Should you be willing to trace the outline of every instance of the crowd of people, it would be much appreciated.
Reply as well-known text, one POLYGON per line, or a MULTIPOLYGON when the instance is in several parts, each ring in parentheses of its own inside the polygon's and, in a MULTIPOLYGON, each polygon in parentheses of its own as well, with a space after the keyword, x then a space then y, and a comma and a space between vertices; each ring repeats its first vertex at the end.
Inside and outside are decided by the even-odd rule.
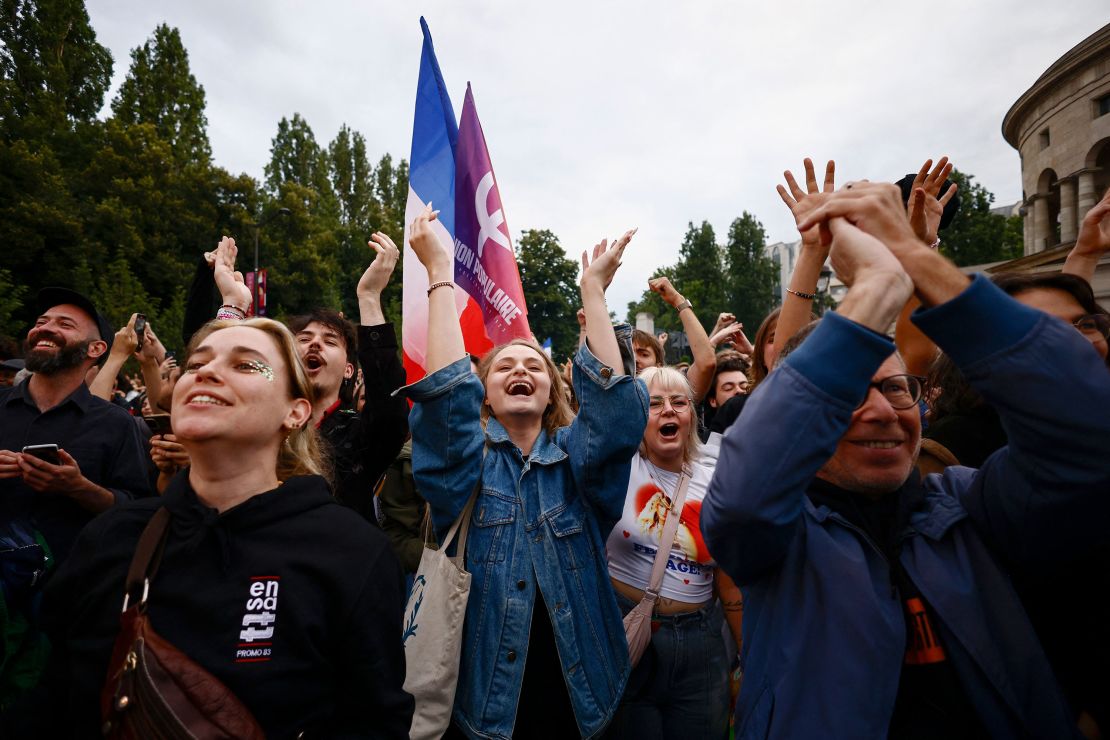
POLYGON ((235 268, 236 242, 226 236, 198 261, 183 329, 188 349, 174 358, 140 314, 117 330, 80 292, 52 286, 38 292, 38 315, 17 358, 6 358, 0 398, 0 703, 3 737, 354 737, 408 738, 419 700, 404 689, 413 665, 402 640, 406 601, 425 552, 462 520, 469 526, 461 558, 471 579, 447 737, 492 738, 934 738, 1101 737, 1110 735, 1104 593, 1110 582, 1110 314, 1095 301, 1090 280, 1110 245, 1110 192, 1090 211, 1061 273, 966 275, 936 249, 960 201, 944 158, 895 184, 861 181, 836 186, 832 161, 820 181, 810 159, 778 189, 801 234, 801 251, 783 303, 748 337, 734 315, 722 314, 708 333, 678 285, 663 277, 648 284, 675 311, 689 342, 691 361, 668 366, 660 337, 611 320, 605 296, 636 231, 582 253, 579 348, 561 368, 531 339, 517 339, 478 357, 467 354, 454 301, 454 257, 439 244, 430 205, 411 225, 409 244, 428 280, 426 376, 406 386, 395 330, 380 305, 400 252, 385 233, 370 236, 374 257, 357 284, 358 323, 325 306, 282 322, 249 316, 253 295, 235 268), (849 290, 834 312, 813 314, 818 276, 828 261, 849 290), (631 617, 644 608, 651 614, 646 649, 632 648, 631 617))

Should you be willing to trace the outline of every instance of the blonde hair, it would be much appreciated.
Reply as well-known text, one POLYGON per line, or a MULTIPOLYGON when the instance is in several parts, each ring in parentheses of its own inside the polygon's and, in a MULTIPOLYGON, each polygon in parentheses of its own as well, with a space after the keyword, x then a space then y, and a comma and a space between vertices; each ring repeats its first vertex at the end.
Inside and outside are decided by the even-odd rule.
MULTIPOLYGON (((300 357, 294 335, 282 324, 271 319, 255 317, 241 321, 216 319, 207 323, 192 336, 186 351, 186 358, 193 353, 202 341, 215 332, 226 328, 243 327, 256 329, 268 335, 277 347, 286 367, 285 379, 290 398, 297 399, 303 398, 312 404, 315 399, 315 393, 300 357)), ((280 447, 276 467, 277 477, 281 482, 298 475, 321 475, 330 481, 331 475, 330 465, 322 453, 317 432, 310 419, 300 427, 293 430, 280 447)))
MULTIPOLYGON (((575 416, 564 388, 565 383, 554 363, 536 342, 522 338, 518 338, 498 346, 487 352, 478 365, 477 375, 484 388, 494 360, 499 353, 508 347, 516 345, 524 346, 536 352, 542 360, 551 382, 549 402, 543 414, 541 424, 550 436, 559 428, 570 425, 575 416)), ((483 426, 487 423, 491 413, 490 405, 483 403, 481 410, 481 419, 483 426)))
MULTIPOLYGON (((667 366, 645 368, 638 376, 650 390, 653 383, 657 384, 659 389, 665 391, 677 391, 689 399, 691 419, 683 445, 683 462, 688 465, 700 456, 702 443, 698 435, 698 422, 696 410, 694 406, 693 392, 687 376, 673 367, 667 366)), ((640 452, 646 459, 647 455, 646 445, 641 441, 640 452)))

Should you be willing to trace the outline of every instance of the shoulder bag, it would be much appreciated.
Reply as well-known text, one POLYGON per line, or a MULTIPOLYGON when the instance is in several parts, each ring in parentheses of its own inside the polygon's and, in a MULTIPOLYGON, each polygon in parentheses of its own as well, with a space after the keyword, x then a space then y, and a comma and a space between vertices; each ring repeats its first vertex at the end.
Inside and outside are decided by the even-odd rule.
POLYGON ((471 514, 481 487, 480 481, 438 549, 428 545, 431 527, 429 512, 425 521, 425 544, 406 607, 403 635, 406 663, 404 690, 415 698, 415 709, 410 730, 410 740, 439 739, 450 725, 458 676, 464 624, 472 576, 465 568, 465 549, 471 514), (447 551, 458 534, 458 542, 454 556, 448 556, 447 551))
POLYGON ((663 576, 676 533, 680 518, 689 481, 689 477, 685 470, 680 474, 674 499, 668 512, 648 585, 640 602, 624 617, 623 622, 628 646, 630 662, 633 668, 637 665, 651 640, 651 620, 655 604, 658 598, 663 576))
POLYGON ((127 575, 120 632, 114 645, 107 678, 101 694, 102 734, 114 740, 144 740, 150 738, 173 740, 186 738, 264 740, 264 733, 247 707, 218 679, 154 631, 147 616, 147 597, 165 547, 170 515, 166 508, 159 508, 141 535, 127 575), (132 593, 142 593, 139 602, 129 606, 132 593))

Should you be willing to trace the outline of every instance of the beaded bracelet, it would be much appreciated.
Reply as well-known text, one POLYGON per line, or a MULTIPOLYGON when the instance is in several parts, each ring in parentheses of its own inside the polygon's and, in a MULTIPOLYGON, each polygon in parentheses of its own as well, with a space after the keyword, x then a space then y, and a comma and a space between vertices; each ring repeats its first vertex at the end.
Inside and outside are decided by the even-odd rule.
POLYGON ((816 298, 816 294, 806 293, 798 291, 788 288, 786 288, 787 292, 792 294, 800 298, 807 300, 812 300, 816 298))
POLYGON ((216 316, 217 319, 226 320, 238 320, 243 321, 246 317, 246 312, 236 306, 228 304, 223 304, 218 310, 216 316))
POLYGON ((440 281, 432 284, 427 290, 427 294, 430 296, 431 292, 436 289, 442 287, 453 286, 453 281, 440 281))

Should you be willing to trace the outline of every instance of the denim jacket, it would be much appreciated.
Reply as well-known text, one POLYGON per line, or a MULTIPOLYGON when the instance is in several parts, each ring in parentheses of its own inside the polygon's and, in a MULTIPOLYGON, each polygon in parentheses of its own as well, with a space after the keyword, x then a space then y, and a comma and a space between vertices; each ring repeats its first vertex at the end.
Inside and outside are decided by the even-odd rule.
MULTIPOLYGON (((1010 573, 1053 569, 1106 538, 1105 523, 1110 515, 1110 463, 1104 444, 1110 437, 1110 375, 1087 341, 1064 322, 1018 304, 980 276, 963 293, 947 303, 914 314, 913 320, 950 355, 972 384, 1000 413, 1011 443, 987 459, 980 471, 958 466, 925 478, 925 503, 913 512, 901 539, 900 564, 937 615, 943 648, 990 737, 1074 737, 1077 727, 1010 579, 1010 573)), ((745 679, 736 708, 736 738, 886 738, 896 699, 907 640, 904 616, 885 557, 859 529, 825 505, 815 505, 805 493, 813 477, 834 452, 876 368, 895 350, 888 339, 835 314, 827 314, 818 328, 754 393, 739 421, 724 435, 719 462, 700 516, 706 541, 721 567, 742 587, 745 604, 743 639, 745 679)))
MULTIPOLYGON (((413 437, 413 471, 418 489, 431 506, 434 524, 441 531, 459 515, 480 477, 482 486, 471 518, 465 561, 472 578, 453 719, 473 738, 511 738, 527 657, 530 626, 537 587, 545 598, 572 707, 583 738, 599 736, 617 707, 630 671, 622 620, 609 580, 604 539, 621 514, 631 460, 641 440, 647 419, 647 392, 642 382, 605 366, 583 345, 574 359, 573 383, 581 407, 577 419, 551 436, 542 430, 526 460, 498 421, 491 417, 483 434, 479 413, 486 392, 465 357, 404 389, 415 402, 410 421, 413 437)), ((630 329, 618 327, 618 341, 628 341, 630 329)))

